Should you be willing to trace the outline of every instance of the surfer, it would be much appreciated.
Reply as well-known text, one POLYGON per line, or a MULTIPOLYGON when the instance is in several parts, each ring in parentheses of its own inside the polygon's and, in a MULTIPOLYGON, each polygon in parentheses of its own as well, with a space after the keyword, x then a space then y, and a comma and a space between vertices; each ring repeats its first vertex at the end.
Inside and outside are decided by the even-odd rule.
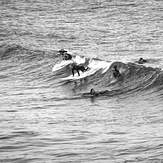
POLYGON ((83 96, 87 97, 92 96, 90 97, 94 96, 93 97, 95 96, 106 95, 110 92, 108 90, 102 91, 96 91, 92 88, 89 93, 83 93, 83 96))
POLYGON ((84 72, 88 70, 88 66, 86 69, 84 65, 78 65, 75 63, 74 63, 70 66, 72 66, 72 73, 74 77, 74 71, 76 70, 78 74, 79 77, 80 75, 79 71, 80 71, 84 72))
POLYGON ((82 96, 87 97, 92 96, 90 97, 94 96, 98 96, 99 94, 99 92, 96 92, 93 88, 89 91, 91 92, 85 93, 83 93, 82 96))
POLYGON ((94 95, 92 96, 98 95, 97 91, 96 93, 95 90, 92 88, 90 91, 90 95, 94 95))
POLYGON ((117 70, 117 65, 113 66, 113 71, 112 69, 113 73, 114 78, 119 78, 121 75, 118 69, 117 70))
POLYGON ((72 59, 72 55, 68 53, 67 52, 66 50, 62 49, 60 51, 59 49, 59 54, 62 56, 63 60, 71 60, 72 59))
MULTIPOLYGON (((74 71, 76 70, 78 74, 79 77, 80 75, 79 71, 80 71, 84 72, 88 70, 88 66, 87 68, 82 64, 76 65, 78 64, 74 62, 74 64, 73 62, 71 66, 73 77, 74 75, 74 71)), ((66 50, 62 49, 60 50, 59 51, 60 56, 61 55, 63 60, 72 60, 72 55, 68 53, 67 52, 66 50)))
POLYGON ((138 61, 139 64, 142 64, 147 62, 148 61, 142 58, 141 57, 138 61))

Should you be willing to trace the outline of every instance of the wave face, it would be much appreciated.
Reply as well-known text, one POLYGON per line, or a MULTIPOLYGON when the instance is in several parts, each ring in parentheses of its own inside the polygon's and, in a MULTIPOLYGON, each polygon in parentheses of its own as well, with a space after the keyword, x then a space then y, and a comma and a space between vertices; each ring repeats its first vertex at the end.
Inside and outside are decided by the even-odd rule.
POLYGON ((82 91, 88 91, 92 88, 99 90, 97 91, 106 90, 110 90, 111 95, 112 93, 112 89, 116 94, 117 96, 117 92, 123 94, 136 92, 159 87, 162 87, 162 82, 160 82, 162 79, 162 73, 161 69, 157 68, 148 67, 134 63, 113 62, 109 61, 108 62, 96 59, 87 59, 83 57, 76 56, 73 60, 75 61, 72 61, 78 64, 85 64, 86 60, 90 63, 87 65, 90 70, 86 72, 83 73, 85 74, 82 78, 82 72, 79 72, 81 76, 78 76, 77 71, 73 78, 72 76, 71 67, 72 62, 66 61, 61 61, 61 63, 57 63, 53 68, 53 72, 56 77, 56 78, 60 79, 60 82, 65 84, 74 83, 75 81, 79 85, 75 85, 74 89, 82 91), (113 75, 113 68, 116 64, 121 75, 120 79, 115 79, 113 75), (62 74, 62 76, 59 75, 62 74))
POLYGON ((137 162, 146 163, 161 162, 163 159, 163 134, 162 130, 163 126, 163 112, 162 108, 163 104, 163 60, 162 53, 163 49, 162 42, 162 1, 158 0, 139 1, 123 0, 77 0, 50 0, 46 1, 42 0, 37 0, 33 1, 29 0, 0 0, 0 7, 0 124, 0 162, 11 162, 15 163, 19 162, 40 163, 44 162, 48 163, 55 162, 105 162, 110 163, 137 162), (85 64, 89 67, 88 71, 84 73, 80 72, 81 79, 75 74, 75 79, 71 79, 71 62, 63 62, 59 56, 57 51, 62 48, 67 49, 69 53, 74 55, 72 59, 79 64, 85 64), (116 64, 122 75, 117 81, 113 76, 112 67, 116 64), (139 65, 136 61, 141 57, 147 59, 147 63, 139 65), (89 95, 92 88, 97 92, 95 96, 89 95))

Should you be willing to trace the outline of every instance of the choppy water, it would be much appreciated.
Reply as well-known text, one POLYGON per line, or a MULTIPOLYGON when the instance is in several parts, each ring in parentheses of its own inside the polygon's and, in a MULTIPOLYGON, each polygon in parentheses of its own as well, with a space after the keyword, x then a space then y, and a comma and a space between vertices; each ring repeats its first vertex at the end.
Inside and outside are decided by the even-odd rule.
POLYGON ((81 0, 77 1, 69 0, 49 0, 45 1, 41 0, 0 0, 0 7, 0 116, 0 162, 30 163, 73 162, 105 162, 109 163, 134 162, 163 162, 163 60, 163 1, 159 0, 93 0, 81 0), (97 58, 101 60, 94 59, 96 67, 98 63, 111 65, 103 74, 101 69, 81 82, 61 82, 60 79, 69 75, 70 71, 67 66, 56 73, 52 72, 53 65, 58 61, 57 52, 59 48, 64 48, 74 55, 80 55, 90 58, 97 58), (114 64, 118 64, 123 75, 123 79, 118 81, 114 81, 111 76, 111 68, 114 64), (88 92, 92 88, 98 91, 108 90, 108 93, 94 98, 87 97, 83 97, 82 94, 88 92), (140 57, 145 57, 149 62, 145 65, 139 65, 134 62, 140 57))

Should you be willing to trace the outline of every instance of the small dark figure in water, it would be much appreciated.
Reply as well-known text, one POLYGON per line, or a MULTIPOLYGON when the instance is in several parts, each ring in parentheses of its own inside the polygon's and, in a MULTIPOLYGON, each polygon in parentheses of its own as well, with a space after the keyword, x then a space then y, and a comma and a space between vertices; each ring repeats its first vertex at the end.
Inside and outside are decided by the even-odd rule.
POLYGON ((147 62, 148 61, 142 58, 141 57, 138 61, 139 64, 142 64, 147 62))
POLYGON ((83 93, 82 96, 86 97, 90 97, 91 96, 92 97, 100 95, 99 94, 99 92, 96 92, 93 88, 89 91, 91 92, 83 93))
POLYGON ((76 70, 78 74, 79 77, 80 75, 79 71, 80 71, 84 72, 88 70, 88 66, 86 69, 84 66, 85 65, 78 65, 74 63, 73 65, 72 63, 72 73, 74 77, 74 71, 76 70))
POLYGON ((98 92, 100 91, 96 92, 98 91, 96 91, 92 88, 90 91, 90 95, 95 96, 104 95, 106 95, 110 92, 107 90, 98 92))
POLYGON ((113 68, 113 74, 114 78, 119 78, 121 75, 118 69, 117 70, 117 66, 116 64, 113 68))
POLYGON ((90 90, 90 94, 93 95, 97 95, 97 94, 93 88, 90 90))
POLYGON ((89 93, 83 93, 82 96, 87 97, 93 97, 102 96, 106 96, 110 95, 110 91, 106 90, 102 91, 96 91, 92 88, 89 93))
POLYGON ((83 93, 83 96, 88 96, 89 98, 90 94, 92 96, 96 96, 101 95, 99 94, 101 93, 96 91, 92 88, 89 93, 83 93))
POLYGON ((63 60, 71 60, 72 59, 72 55, 67 53, 67 51, 63 49, 62 49, 60 50, 59 51, 60 55, 62 56, 63 60))

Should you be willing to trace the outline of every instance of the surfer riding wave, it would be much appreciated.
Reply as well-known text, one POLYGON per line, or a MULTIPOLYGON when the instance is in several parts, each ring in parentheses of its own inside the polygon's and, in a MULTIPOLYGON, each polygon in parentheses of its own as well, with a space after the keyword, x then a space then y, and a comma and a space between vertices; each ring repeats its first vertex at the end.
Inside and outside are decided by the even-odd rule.
POLYGON ((77 62, 73 61, 73 58, 71 54, 67 53, 67 50, 62 49, 58 51, 63 60, 72 60, 73 62, 70 67, 71 69, 72 74, 74 77, 75 71, 79 74, 77 75, 80 76, 80 72, 78 71, 84 72, 88 70, 90 68, 87 67, 83 64, 78 64, 77 62))

